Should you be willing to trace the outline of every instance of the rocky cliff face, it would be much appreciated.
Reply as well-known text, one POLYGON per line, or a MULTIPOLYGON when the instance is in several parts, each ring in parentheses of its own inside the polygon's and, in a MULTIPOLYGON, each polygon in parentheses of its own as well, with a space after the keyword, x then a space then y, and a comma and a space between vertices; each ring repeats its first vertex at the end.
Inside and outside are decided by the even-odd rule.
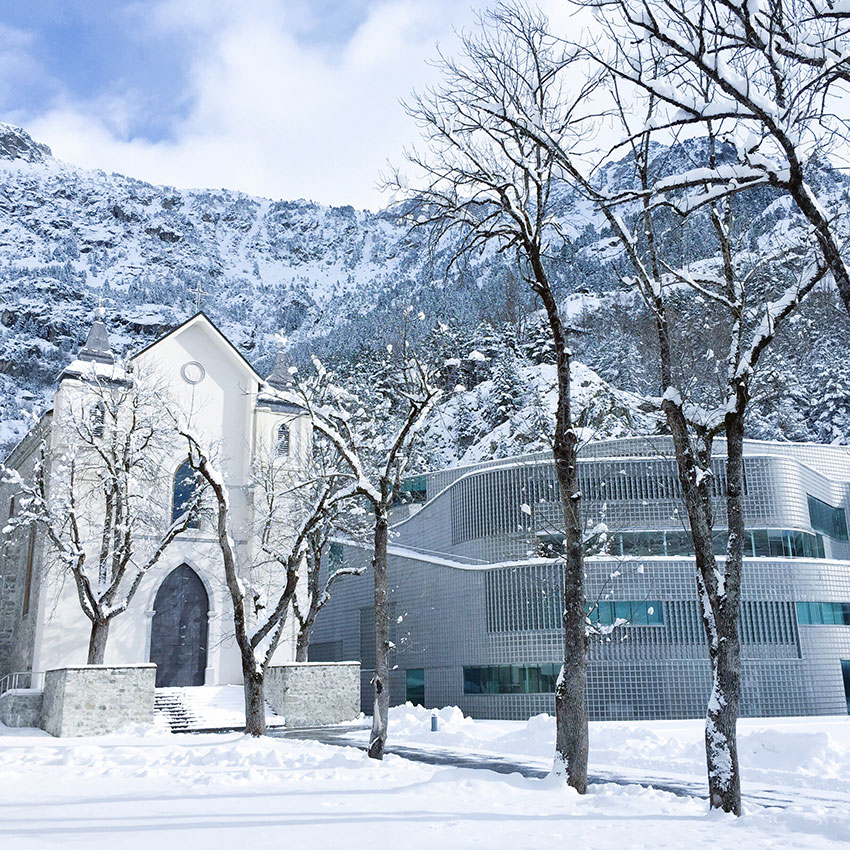
MULTIPOLYGON (((449 254, 432 254, 422 232, 412 231, 389 210, 375 214, 346 207, 326 207, 305 200, 289 201, 258 198, 227 190, 180 190, 62 163, 22 129, 0 124, 0 451, 9 447, 28 428, 25 413, 45 405, 57 375, 83 342, 96 303, 103 302, 116 352, 139 347, 195 312, 197 300, 260 371, 271 368, 274 333, 283 329, 295 346, 317 346, 344 358, 381 344, 400 323, 403 307, 412 302, 433 321, 451 319, 460 324, 516 322, 534 306, 514 274, 512 258, 490 252, 445 272, 449 254)), ((558 200, 562 225, 570 240, 552 260, 552 273, 563 295, 575 290, 612 291, 619 281, 618 257, 604 224, 583 199, 564 193, 558 200)), ((747 197, 747 238, 755 245, 768 244, 787 224, 788 206, 768 195, 747 197)), ((614 163, 599 178, 614 186, 627 178, 628 164, 614 163)), ((831 173, 830 197, 837 203, 847 196, 847 179, 831 173)), ((697 234, 684 248, 697 254, 704 249, 697 234)))

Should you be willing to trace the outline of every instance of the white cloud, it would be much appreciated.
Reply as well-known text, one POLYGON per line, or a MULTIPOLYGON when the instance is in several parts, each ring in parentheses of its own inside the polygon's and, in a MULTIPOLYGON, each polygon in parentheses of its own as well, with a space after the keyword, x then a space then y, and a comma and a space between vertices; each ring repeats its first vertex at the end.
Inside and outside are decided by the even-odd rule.
POLYGON ((399 162, 403 146, 416 138, 416 130, 397 102, 433 74, 426 61, 435 55, 435 42, 452 42, 452 28, 469 20, 470 14, 447 0, 392 0, 372 4, 363 23, 340 47, 296 38, 306 18, 297 5, 258 1, 250 4, 171 1, 159 3, 148 25, 184 35, 192 50, 187 94, 190 112, 173 126, 172 140, 153 143, 141 138, 125 138, 128 117, 136 107, 132 95, 87 103, 62 102, 27 123, 34 137, 51 145, 56 156, 83 166, 126 173, 139 178, 186 187, 226 187, 272 197, 313 199, 322 202, 379 208, 385 201, 375 186, 388 158, 399 162))
MULTIPOLYGON (((82 166, 124 173, 141 179, 184 187, 225 187, 275 198, 308 198, 319 202, 377 208, 388 201, 375 186, 388 160, 402 165, 404 147, 417 139, 417 130, 398 102, 435 76, 427 61, 435 57, 437 41, 451 53, 456 43, 454 30, 473 22, 472 9, 449 0, 363 0, 367 16, 345 42, 303 37, 306 31, 316 32, 316 11, 307 0, 163 0, 134 6, 131 13, 142 38, 168 37, 189 51, 184 116, 172 121, 170 139, 163 142, 128 136, 128 127, 139 126, 138 111, 151 108, 141 93, 128 89, 85 103, 63 99, 43 113, 27 119, 27 128, 35 138, 52 146, 55 156, 82 166)), ((542 4, 563 31, 579 28, 563 0, 546 0, 542 4)))

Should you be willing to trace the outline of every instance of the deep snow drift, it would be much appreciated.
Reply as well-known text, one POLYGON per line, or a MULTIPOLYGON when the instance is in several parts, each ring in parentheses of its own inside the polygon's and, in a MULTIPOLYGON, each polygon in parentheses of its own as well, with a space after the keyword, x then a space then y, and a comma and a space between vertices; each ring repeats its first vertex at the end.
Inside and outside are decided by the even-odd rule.
MULTIPOLYGON (((845 718, 804 718, 789 720, 741 721, 741 739, 745 786, 770 780, 795 789, 811 789, 801 802, 781 809, 749 804, 743 818, 707 813, 705 800, 634 785, 596 784, 581 798, 554 779, 537 780, 479 770, 424 765, 390 755, 382 762, 371 762, 362 751, 291 739, 253 740, 234 733, 215 735, 168 735, 137 730, 98 739, 55 739, 34 730, 0 730, 0 783, 4 812, 0 827, 0 844, 13 849, 69 847, 134 849, 177 845, 183 850, 242 847, 365 848, 547 848, 566 845, 583 848, 710 848, 731 846, 785 848, 832 848, 850 841, 850 721, 845 718)), ((468 720, 456 709, 440 710, 442 732, 430 733, 430 711, 405 707, 391 711, 390 741, 497 752, 546 762, 551 746, 551 718, 537 717, 527 723, 468 720)), ((699 721, 592 724, 591 771, 602 766, 690 773, 701 771, 699 721)))

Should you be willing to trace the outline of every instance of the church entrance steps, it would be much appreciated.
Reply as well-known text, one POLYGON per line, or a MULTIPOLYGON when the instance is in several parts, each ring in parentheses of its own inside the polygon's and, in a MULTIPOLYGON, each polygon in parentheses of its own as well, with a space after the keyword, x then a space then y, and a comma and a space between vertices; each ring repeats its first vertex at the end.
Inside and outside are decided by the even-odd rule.
MULTIPOLYGON (((224 685, 175 688, 157 688, 155 694, 155 725, 162 729, 169 729, 173 732, 201 732, 235 730, 244 728, 244 692, 241 685, 224 685)), ((278 715, 267 704, 266 709, 266 722, 269 727, 284 726, 284 718, 278 715)))
POLYGON ((168 728, 173 732, 184 732, 197 725, 197 719, 187 708, 180 695, 173 692, 182 689, 157 689, 154 703, 155 725, 162 728, 168 728))

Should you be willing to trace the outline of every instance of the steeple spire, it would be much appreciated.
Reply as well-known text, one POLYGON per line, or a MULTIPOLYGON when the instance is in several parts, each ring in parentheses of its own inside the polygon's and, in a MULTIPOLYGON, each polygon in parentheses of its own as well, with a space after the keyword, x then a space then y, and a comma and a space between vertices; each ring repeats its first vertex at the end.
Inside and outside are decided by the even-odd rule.
POLYGON ((266 378, 266 382, 276 389, 283 390, 290 386, 291 382, 291 376, 289 372, 290 363, 288 355, 286 351, 287 342, 286 337, 281 334, 276 334, 275 336, 278 346, 272 373, 266 378))
POLYGON ((95 310, 95 317, 84 345, 78 353, 78 360, 93 361, 106 364, 113 364, 115 360, 110 344, 106 327, 103 321, 106 309, 100 304, 95 310))

